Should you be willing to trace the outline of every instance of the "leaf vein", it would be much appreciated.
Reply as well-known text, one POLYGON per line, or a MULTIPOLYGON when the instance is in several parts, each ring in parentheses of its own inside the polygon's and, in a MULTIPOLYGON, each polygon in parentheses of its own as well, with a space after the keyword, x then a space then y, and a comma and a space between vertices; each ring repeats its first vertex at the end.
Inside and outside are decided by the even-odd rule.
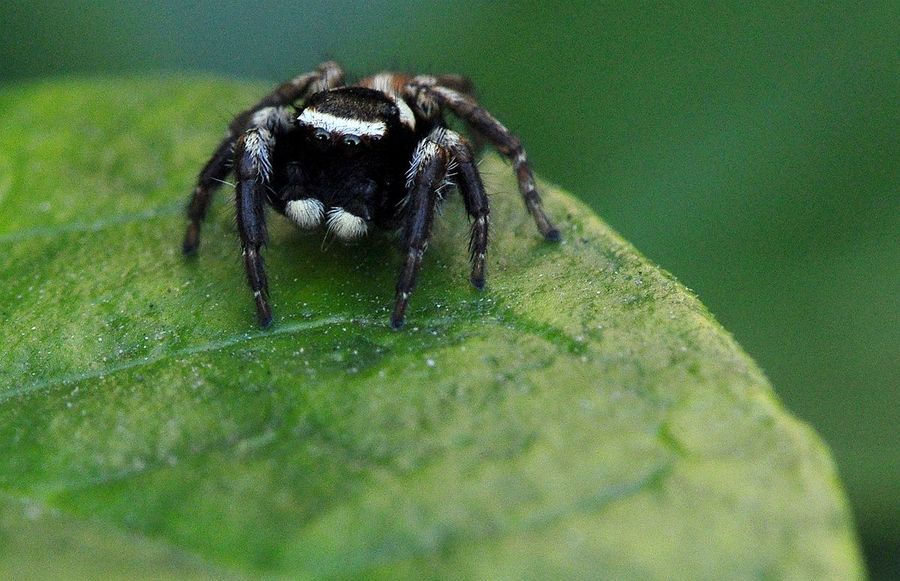
POLYGON ((313 321, 297 321, 280 324, 276 329, 268 331, 254 331, 200 344, 169 352, 164 352, 111 365, 100 369, 43 379, 3 391, 0 395, 0 405, 13 398, 30 394, 39 391, 90 379, 99 378, 129 370, 148 366, 167 359, 196 355, 202 353, 209 353, 261 338, 272 337, 339 324, 366 323, 364 319, 341 316, 335 316, 313 321))
POLYGON ((467 535, 450 533, 432 544, 412 548, 408 551, 377 554, 371 554, 339 570, 314 571, 315 574, 357 574, 415 559, 428 558, 448 553, 461 547, 489 543, 495 543, 518 534, 527 534, 544 530, 560 524, 571 518, 586 514, 597 513, 618 502, 660 486, 675 466, 675 462, 668 462, 657 467, 635 481, 601 491, 597 494, 580 499, 570 504, 553 510, 540 511, 516 523, 482 531, 467 535))

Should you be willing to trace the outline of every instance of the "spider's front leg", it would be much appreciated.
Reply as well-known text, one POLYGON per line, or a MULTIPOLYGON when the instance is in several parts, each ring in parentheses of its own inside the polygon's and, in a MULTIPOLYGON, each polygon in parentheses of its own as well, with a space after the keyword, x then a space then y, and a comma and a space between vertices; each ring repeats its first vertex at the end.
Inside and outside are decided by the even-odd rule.
POLYGON ((324 62, 315 71, 306 73, 280 85, 254 105, 236 116, 229 126, 228 132, 200 173, 187 209, 188 223, 183 243, 183 253, 190 255, 195 253, 200 243, 200 226, 206 215, 214 193, 231 171, 231 161, 235 152, 235 143, 239 136, 250 127, 266 124, 266 117, 273 118, 279 113, 279 108, 289 105, 316 92, 338 86, 343 82, 343 72, 335 62, 324 62))
POLYGON ((264 209, 267 188, 272 174, 272 151, 274 147, 274 138, 266 128, 254 128, 241 135, 236 144, 234 161, 237 181, 236 186, 236 209, 237 221, 247 278, 253 294, 260 326, 264 328, 271 324, 272 314, 268 301, 268 285, 262 257, 260 253, 267 239, 264 209))
POLYGON ((405 222, 403 230, 403 247, 406 252, 405 262, 396 286, 395 306, 391 318, 391 326, 395 329, 400 328, 403 324, 410 295, 414 289, 424 253, 431 235, 432 226, 439 199, 439 189, 444 185, 451 157, 438 136, 438 132, 444 130, 437 130, 419 143, 408 176, 408 201, 405 208, 405 222))

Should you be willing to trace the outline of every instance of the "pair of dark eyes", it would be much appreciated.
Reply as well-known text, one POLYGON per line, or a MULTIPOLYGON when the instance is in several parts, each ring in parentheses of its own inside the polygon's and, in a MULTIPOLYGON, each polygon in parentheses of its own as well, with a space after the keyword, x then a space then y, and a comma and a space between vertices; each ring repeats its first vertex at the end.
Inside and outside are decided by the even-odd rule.
MULTIPOLYGON (((328 131, 321 129, 315 129, 311 135, 312 142, 322 147, 328 146, 331 142, 331 135, 328 131)), ((339 144, 348 149, 356 149, 365 144, 359 136, 354 135, 343 135, 338 141, 339 144)), ((369 141, 377 141, 377 138, 370 138, 369 141)))

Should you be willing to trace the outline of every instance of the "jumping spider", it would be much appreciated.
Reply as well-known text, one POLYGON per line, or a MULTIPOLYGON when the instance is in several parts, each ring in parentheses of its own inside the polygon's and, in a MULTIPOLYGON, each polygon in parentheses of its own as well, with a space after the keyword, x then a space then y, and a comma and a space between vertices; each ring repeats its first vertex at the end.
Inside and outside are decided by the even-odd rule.
POLYGON ((248 281, 255 299, 259 325, 269 327, 273 318, 268 299, 267 280, 260 252, 266 241, 265 202, 304 230, 325 224, 327 231, 345 242, 365 235, 371 226, 398 230, 407 257, 398 281, 391 324, 395 329, 401 326, 430 235, 434 218, 447 184, 459 189, 472 224, 469 244, 472 266, 471 283, 480 290, 485 281, 485 258, 488 242, 488 200, 469 143, 445 124, 444 112, 450 110, 512 161, 523 200, 544 238, 558 242, 560 235, 543 210, 527 158, 518 138, 475 101, 469 79, 454 75, 413 77, 385 72, 361 80, 357 85, 344 85, 342 71, 336 63, 328 62, 283 84, 232 121, 226 136, 200 173, 187 210, 189 221, 183 245, 184 254, 193 254, 199 246, 200 227, 214 192, 233 169, 235 176, 237 223, 248 281))

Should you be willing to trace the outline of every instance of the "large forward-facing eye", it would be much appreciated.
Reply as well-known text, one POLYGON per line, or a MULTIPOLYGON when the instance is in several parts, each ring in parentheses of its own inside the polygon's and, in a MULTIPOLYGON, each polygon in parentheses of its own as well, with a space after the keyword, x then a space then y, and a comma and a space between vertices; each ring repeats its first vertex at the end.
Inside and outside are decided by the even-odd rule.
POLYGON ((318 146, 323 147, 327 145, 330 140, 330 136, 329 132, 323 129, 319 128, 312 133, 311 138, 312 142, 318 146))
POLYGON ((340 139, 341 148, 344 155, 348 157, 353 157, 359 154, 363 148, 363 144, 362 140, 359 136, 352 134, 345 134, 340 139))

